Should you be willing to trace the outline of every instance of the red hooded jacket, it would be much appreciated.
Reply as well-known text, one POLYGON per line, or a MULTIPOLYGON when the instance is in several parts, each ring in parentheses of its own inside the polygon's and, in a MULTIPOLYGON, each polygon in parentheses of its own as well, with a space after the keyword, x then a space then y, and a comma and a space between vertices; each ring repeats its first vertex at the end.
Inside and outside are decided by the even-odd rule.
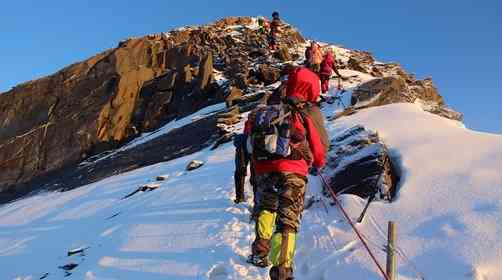
POLYGON ((321 68, 320 73, 322 75, 331 76, 332 71, 336 71, 336 68, 334 58, 332 53, 331 52, 327 52, 324 59, 321 64, 321 68))
POLYGON ((309 69, 305 67, 298 67, 290 73, 288 78, 286 94, 288 98, 294 98, 304 102, 315 103, 317 102, 320 96, 320 80, 318 75, 309 69))

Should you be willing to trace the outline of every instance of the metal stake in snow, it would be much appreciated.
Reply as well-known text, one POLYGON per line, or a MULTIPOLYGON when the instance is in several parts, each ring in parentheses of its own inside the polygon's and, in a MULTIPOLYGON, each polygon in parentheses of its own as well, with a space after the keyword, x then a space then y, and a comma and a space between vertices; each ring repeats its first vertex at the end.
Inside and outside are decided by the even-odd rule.
POLYGON ((396 239, 396 225, 393 221, 389 221, 388 226, 388 234, 387 255, 387 263, 386 267, 387 271, 387 274, 390 280, 395 280, 396 278, 396 273, 397 263, 395 251, 396 245, 395 247, 396 239))
POLYGON ((347 213, 342 206, 335 193, 332 188, 328 185, 323 175, 319 174, 320 177, 323 183, 328 190, 334 201, 352 228, 363 245, 368 252, 371 258, 374 262, 383 276, 385 280, 391 280, 383 269, 382 267, 377 260, 375 256, 364 239, 362 237, 360 233, 354 224, 351 220, 347 213))

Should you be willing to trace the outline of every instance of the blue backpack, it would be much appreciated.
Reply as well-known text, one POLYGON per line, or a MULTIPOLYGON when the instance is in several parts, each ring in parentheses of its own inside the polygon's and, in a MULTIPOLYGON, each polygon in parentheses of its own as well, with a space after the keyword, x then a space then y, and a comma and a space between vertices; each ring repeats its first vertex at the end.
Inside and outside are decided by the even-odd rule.
POLYGON ((290 143, 291 131, 291 112, 282 104, 280 105, 275 105, 261 106, 255 109, 250 118, 252 124, 251 133, 247 139, 247 147, 248 153, 252 154, 256 160, 271 160, 285 158, 291 155, 292 151, 290 143))

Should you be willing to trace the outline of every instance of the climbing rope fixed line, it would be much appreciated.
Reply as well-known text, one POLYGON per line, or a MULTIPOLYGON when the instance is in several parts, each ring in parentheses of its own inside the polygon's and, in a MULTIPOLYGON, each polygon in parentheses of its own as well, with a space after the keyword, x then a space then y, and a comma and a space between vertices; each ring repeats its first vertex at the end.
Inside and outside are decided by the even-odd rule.
POLYGON ((326 188, 332 197, 335 203, 338 207, 354 231, 365 248, 368 252, 371 258, 374 262, 383 276, 385 280, 390 280, 388 276, 378 261, 366 242, 361 235, 361 234, 354 224, 351 220, 347 213, 342 206, 335 193, 332 188, 328 185, 323 175, 319 173, 319 176, 321 179, 326 188))

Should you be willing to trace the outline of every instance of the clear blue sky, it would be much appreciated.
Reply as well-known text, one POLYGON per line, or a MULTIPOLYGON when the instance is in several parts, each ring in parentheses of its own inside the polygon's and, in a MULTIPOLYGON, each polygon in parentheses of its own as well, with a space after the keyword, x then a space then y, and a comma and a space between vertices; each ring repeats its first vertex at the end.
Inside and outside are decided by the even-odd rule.
POLYGON ((87 58, 103 50, 114 47, 124 38, 169 30, 183 25, 204 24, 225 16, 236 15, 269 15, 272 10, 278 10, 285 20, 299 27, 305 37, 341 44, 347 47, 371 51, 380 61, 396 61, 420 78, 431 76, 449 105, 465 114, 465 123, 469 128, 502 134, 502 69, 502 2, 465 0, 449 1, 409 1, 397 0, 375 1, 366 0, 338 1, 334 0, 318 1, 279 1, 199 0, 183 1, 157 0, 151 1, 115 0, 61 1, 16 0, 3 2, 0 11, 0 91, 6 91, 16 84, 52 73, 65 66, 87 58))

